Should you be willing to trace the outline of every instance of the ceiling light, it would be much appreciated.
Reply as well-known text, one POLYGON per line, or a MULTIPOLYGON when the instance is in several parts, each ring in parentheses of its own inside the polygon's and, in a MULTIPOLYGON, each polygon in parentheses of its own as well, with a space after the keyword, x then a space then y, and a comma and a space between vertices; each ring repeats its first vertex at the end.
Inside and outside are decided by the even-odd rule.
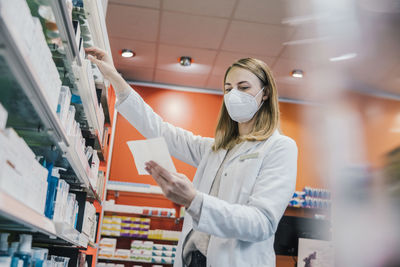
POLYGON ((297 78, 303 78, 303 71, 299 69, 296 69, 291 72, 291 76, 297 78))
POLYGON ((132 50, 128 49, 122 49, 121 52, 121 56, 126 58, 133 57, 136 55, 132 50))
POLYGON ((333 62, 335 61, 339 61, 351 59, 356 57, 358 55, 355 53, 347 53, 349 54, 345 54, 337 57, 333 57, 329 59, 329 60, 333 62))
POLYGON ((179 61, 180 65, 186 67, 191 66, 191 65, 193 62, 192 58, 187 56, 183 56, 179 58, 179 61))

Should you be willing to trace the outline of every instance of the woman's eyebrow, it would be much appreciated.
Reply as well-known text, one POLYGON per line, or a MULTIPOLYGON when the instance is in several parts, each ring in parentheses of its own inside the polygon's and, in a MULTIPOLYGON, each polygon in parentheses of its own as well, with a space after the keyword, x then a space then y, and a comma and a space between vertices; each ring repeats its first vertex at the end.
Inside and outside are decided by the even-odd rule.
POLYGON ((248 83, 250 82, 247 81, 242 81, 237 84, 248 83))
MULTIPOLYGON (((248 81, 242 81, 237 84, 250 83, 248 81)), ((232 85, 229 83, 225 83, 225 85, 232 85)))

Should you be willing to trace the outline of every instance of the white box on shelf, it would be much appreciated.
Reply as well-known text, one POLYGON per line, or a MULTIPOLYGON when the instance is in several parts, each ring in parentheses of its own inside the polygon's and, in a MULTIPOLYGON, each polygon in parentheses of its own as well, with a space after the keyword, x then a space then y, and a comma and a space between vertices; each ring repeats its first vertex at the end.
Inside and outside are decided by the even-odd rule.
POLYGON ((24 202, 28 206, 42 214, 44 210, 45 199, 47 191, 47 170, 36 161, 34 153, 30 149, 22 138, 21 139, 13 129, 10 128, 0 133, 0 151, 2 151, 0 158, 1 165, 4 165, 1 172, 1 187, 12 196, 24 202))
POLYGON ((6 0, 0 0, 0 8, 1 16, 5 22, 14 39, 16 39, 16 45, 24 52, 24 56, 29 56, 30 52, 30 48, 33 44, 32 39, 32 29, 33 23, 29 8, 25 0, 16 0, 12 1, 6 0))
POLYGON ((130 250, 128 249, 116 249, 115 254, 114 252, 114 257, 122 259, 129 259, 131 254, 130 250))
POLYGON ((100 248, 99 251, 99 255, 100 257, 111 258, 114 256, 115 250, 116 249, 104 248, 100 248))
POLYGON ((86 201, 85 206, 84 221, 83 219, 82 233, 86 234, 89 237, 93 236, 92 227, 95 227, 96 217, 95 215, 96 211, 94 206, 90 202, 86 201))
POLYGON ((21 177, 16 171, 10 164, 4 160, 0 160, 0 189, 8 194, 12 196, 16 199, 21 199, 24 190, 21 190, 20 186, 23 181, 21 177))
POLYGON ((52 57, 49 47, 48 47, 44 36, 42 27, 39 18, 33 18, 34 30, 35 53, 34 53, 32 62, 38 74, 40 79, 43 86, 44 94, 51 109, 55 112, 57 111, 57 106, 60 92, 61 88, 61 82, 59 78, 58 72, 52 57))
POLYGON ((110 248, 114 249, 116 248, 117 240, 118 239, 112 238, 101 238, 100 242, 99 243, 99 247, 102 248, 110 248))
POLYGON ((64 130, 66 130, 68 113, 71 101, 71 93, 69 87, 65 86, 62 86, 60 92, 60 94, 57 109, 57 113, 64 128, 64 130))
POLYGON ((55 204, 54 212, 53 221, 58 222, 64 222, 66 205, 67 205, 67 201, 69 189, 69 184, 67 184, 64 180, 60 179, 58 183, 57 190, 57 194, 55 204))

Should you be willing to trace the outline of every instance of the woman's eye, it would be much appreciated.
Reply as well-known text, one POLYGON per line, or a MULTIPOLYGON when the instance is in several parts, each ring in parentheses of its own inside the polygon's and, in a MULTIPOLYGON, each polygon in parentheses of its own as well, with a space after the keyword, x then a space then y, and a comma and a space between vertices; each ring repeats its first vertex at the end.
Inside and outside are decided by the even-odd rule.
POLYGON ((245 90, 249 88, 250 87, 239 87, 240 90, 245 90))
POLYGON ((226 88, 225 91, 228 92, 232 90, 232 88, 226 88))

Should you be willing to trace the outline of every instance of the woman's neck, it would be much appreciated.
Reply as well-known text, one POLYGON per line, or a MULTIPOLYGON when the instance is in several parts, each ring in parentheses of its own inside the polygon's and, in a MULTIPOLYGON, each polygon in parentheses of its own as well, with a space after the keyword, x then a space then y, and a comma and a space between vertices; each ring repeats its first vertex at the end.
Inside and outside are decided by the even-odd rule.
POLYGON ((250 133, 253 127, 255 121, 253 120, 256 118, 252 118, 250 121, 242 123, 238 123, 238 125, 239 135, 242 136, 246 135, 250 133))

